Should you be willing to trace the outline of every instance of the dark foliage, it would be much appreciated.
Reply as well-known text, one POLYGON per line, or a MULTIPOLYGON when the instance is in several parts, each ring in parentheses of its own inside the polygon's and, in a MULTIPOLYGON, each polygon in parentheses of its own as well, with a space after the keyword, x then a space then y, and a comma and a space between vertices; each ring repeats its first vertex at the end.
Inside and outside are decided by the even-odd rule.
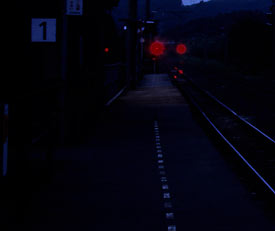
POLYGON ((228 35, 228 53, 229 57, 233 63, 244 66, 242 68, 249 69, 255 71, 260 71, 263 67, 272 65, 272 32, 271 28, 261 21, 254 17, 247 17, 234 24, 231 29, 228 35))

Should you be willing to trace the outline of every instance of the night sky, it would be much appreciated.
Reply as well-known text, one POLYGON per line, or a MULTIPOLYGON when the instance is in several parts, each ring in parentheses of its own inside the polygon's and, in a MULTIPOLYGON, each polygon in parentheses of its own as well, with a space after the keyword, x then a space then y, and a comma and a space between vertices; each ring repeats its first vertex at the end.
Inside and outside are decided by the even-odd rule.
MULTIPOLYGON (((196 4, 202 1, 202 0, 182 0, 182 4, 185 5, 189 5, 196 4)), ((203 0, 204 2, 211 1, 209 0, 203 0)))

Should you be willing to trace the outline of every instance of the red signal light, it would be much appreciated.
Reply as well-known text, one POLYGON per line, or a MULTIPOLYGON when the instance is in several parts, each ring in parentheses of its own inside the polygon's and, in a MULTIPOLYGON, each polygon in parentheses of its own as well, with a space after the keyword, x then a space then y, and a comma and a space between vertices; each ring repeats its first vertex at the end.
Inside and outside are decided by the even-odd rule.
POLYGON ((185 54, 187 50, 187 48, 185 44, 178 44, 176 48, 176 52, 181 55, 185 54))
POLYGON ((106 47, 104 50, 105 53, 109 53, 110 50, 108 50, 110 49, 106 47))
POLYGON ((183 70, 178 70, 178 73, 182 75, 184 74, 183 70))
POLYGON ((150 48, 150 52, 152 55, 159 56, 163 54, 164 54, 165 48, 164 44, 158 41, 156 41, 151 44, 149 50, 150 48))
POLYGON ((175 75, 172 77, 175 79, 177 79, 177 76, 175 75))

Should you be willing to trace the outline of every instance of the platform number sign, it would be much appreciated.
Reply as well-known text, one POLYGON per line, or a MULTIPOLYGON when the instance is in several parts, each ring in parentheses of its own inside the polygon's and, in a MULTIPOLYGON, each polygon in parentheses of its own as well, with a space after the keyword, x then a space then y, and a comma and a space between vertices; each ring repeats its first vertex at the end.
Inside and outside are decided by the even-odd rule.
POLYGON ((34 18, 33 17, 31 24, 32 24, 31 28, 31 41, 34 42, 56 42, 56 19, 34 18))
POLYGON ((83 15, 83 0, 67 0, 66 5, 67 6, 66 9, 66 14, 69 15, 83 15))

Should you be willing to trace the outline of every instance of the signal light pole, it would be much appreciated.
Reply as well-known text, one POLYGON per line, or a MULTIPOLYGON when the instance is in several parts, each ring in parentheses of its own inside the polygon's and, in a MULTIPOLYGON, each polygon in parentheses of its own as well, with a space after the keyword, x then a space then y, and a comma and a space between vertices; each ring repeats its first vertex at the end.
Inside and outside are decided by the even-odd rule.
POLYGON ((155 75, 157 72, 157 58, 162 55, 164 54, 166 48, 165 47, 163 43, 158 41, 156 41, 151 44, 149 49, 151 54, 151 55, 155 56, 152 58, 153 62, 153 71, 155 75))

